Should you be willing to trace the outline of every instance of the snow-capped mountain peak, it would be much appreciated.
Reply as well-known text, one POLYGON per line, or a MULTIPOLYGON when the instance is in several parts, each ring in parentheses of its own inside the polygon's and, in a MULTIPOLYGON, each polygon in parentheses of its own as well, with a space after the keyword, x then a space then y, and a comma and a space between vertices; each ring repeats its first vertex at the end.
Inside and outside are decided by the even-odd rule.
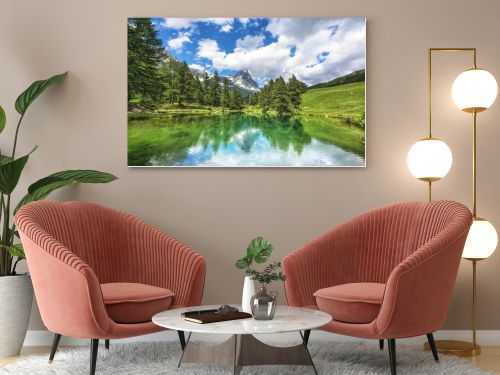
MULTIPOLYGON (((200 69, 194 68, 190 68, 191 71, 194 77, 200 79, 200 81, 203 81, 205 77, 205 74, 206 72, 200 69)), ((214 74, 208 73, 209 78, 211 78, 213 75, 214 74)))
POLYGON ((254 92, 259 91, 259 87, 258 85, 252 77, 249 71, 245 69, 245 70, 238 71, 235 75, 227 77, 230 82, 234 85, 240 88, 245 90, 254 92))
MULTIPOLYGON (((258 85, 251 75, 249 71, 245 69, 237 72, 237 73, 231 76, 221 76, 221 86, 226 78, 230 88, 236 88, 249 93, 256 92, 260 89, 258 85)), ((197 78, 201 81, 203 81, 205 76, 205 71, 198 69, 194 68, 190 68, 191 71, 194 77, 197 78)), ((209 78, 213 77, 213 73, 208 73, 209 78)))

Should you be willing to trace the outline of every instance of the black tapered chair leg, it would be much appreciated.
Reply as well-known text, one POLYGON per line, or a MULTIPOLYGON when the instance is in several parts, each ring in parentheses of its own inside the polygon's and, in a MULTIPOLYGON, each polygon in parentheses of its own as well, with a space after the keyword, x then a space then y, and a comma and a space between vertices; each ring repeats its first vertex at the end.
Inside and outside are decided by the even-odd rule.
POLYGON ((432 333, 428 333, 427 336, 428 342, 430 347, 435 361, 438 362, 439 360, 439 358, 435 342, 432 333))
POLYGON ((397 374, 396 367, 396 350, 395 339, 389 339, 388 342, 389 355, 390 359, 390 363, 391 375, 395 375, 397 374))
POLYGON ((97 355, 98 351, 99 339, 91 339, 90 367, 90 371, 89 374, 91 375, 95 375, 96 367, 97 355))
POLYGON ((184 350, 186 345, 185 337, 184 332, 179 330, 180 331, 177 331, 181 347, 182 350, 184 350))
POLYGON ((380 350, 383 350, 384 346, 384 340, 379 340, 379 346, 380 350))
POLYGON ((304 332, 303 341, 306 347, 308 344, 309 339, 311 331, 309 328, 309 330, 305 330, 304 332))
POLYGON ((105 349, 109 350, 110 342, 109 338, 108 340, 107 338, 105 341, 105 349))
POLYGON ((53 343, 51 349, 51 351, 49 357, 49 364, 52 363, 56 352, 60 341, 61 335, 56 333, 54 336, 53 343))

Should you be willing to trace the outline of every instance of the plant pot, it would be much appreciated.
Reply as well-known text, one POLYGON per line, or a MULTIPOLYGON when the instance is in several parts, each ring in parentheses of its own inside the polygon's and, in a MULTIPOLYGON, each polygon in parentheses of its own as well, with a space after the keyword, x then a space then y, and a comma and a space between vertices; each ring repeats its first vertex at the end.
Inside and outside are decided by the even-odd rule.
POLYGON ((245 276, 244 284, 243 288, 242 297, 242 310, 243 312, 252 313, 251 308, 250 301, 252 297, 255 293, 255 289, 254 282, 251 278, 250 276, 245 276))
POLYGON ((0 276, 0 358, 10 357, 19 355, 27 332, 31 311, 33 299, 33 289, 30 275, 24 273, 23 275, 7 276, 0 276))

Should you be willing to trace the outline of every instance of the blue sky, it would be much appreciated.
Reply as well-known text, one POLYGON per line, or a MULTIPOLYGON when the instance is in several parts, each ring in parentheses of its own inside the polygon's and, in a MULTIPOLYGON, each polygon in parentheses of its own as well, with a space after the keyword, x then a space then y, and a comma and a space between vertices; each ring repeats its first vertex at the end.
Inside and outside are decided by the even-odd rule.
POLYGON ((166 50, 180 61, 185 61, 192 67, 212 72, 216 69, 223 75, 233 74, 239 70, 247 69, 261 86, 269 79, 281 76, 287 78, 293 74, 308 84, 313 84, 330 80, 353 71, 365 68, 365 20, 361 18, 235 18, 155 18, 153 19, 166 50))

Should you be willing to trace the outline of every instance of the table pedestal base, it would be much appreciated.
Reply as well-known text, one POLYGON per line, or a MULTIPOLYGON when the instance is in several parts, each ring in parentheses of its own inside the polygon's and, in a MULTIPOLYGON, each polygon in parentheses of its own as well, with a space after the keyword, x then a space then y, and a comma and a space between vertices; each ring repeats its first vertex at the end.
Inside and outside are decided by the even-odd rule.
POLYGON ((287 347, 277 347, 266 344, 260 341, 250 334, 244 335, 233 335, 226 341, 220 344, 213 345, 207 344, 195 344, 190 341, 191 333, 189 336, 178 366, 184 363, 212 363, 230 366, 233 368, 233 374, 239 374, 242 366, 269 365, 301 365, 312 366, 313 371, 317 375, 317 372, 301 332, 303 343, 295 346, 287 347))

